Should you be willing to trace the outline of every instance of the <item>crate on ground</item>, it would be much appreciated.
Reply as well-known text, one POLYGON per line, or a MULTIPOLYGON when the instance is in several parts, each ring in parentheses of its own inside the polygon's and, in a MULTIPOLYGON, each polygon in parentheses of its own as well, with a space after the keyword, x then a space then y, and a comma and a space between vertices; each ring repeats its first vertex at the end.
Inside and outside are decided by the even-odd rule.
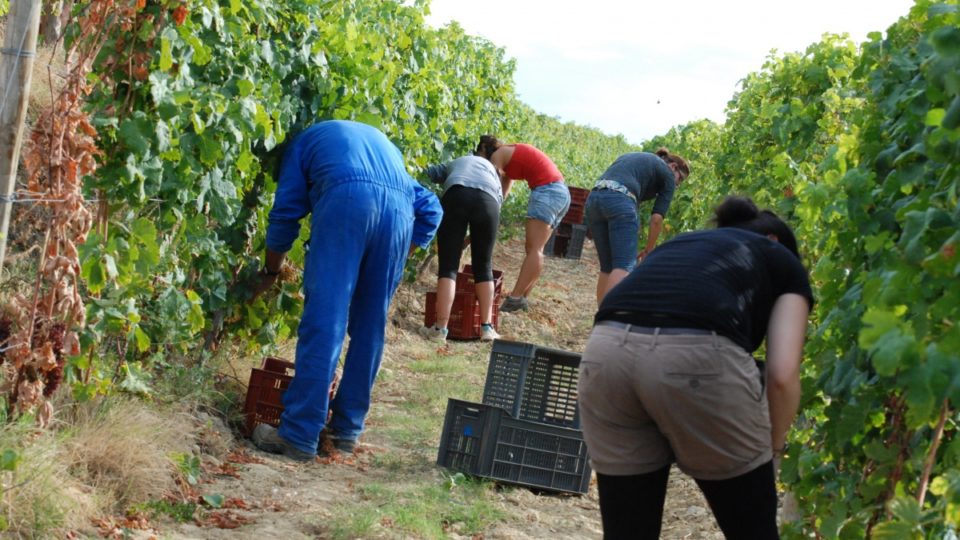
POLYGON ((591 190, 589 189, 574 187, 568 185, 568 189, 570 193, 571 199, 571 206, 576 205, 583 206, 591 190))
POLYGON ((449 399, 437 460, 438 465, 454 470, 497 481, 545 490, 575 493, 587 493, 591 472, 581 431, 512 418, 505 409, 494 406, 449 399))
MULTIPOLYGON (((473 279, 473 274, 472 265, 468 264, 457 274, 455 290, 458 292, 462 291, 471 293, 475 292, 475 285, 473 279)), ((493 269, 494 295, 500 295, 502 291, 503 281, 503 272, 500 270, 493 269)))
POLYGON ((562 256, 569 259, 579 260, 581 258, 587 231, 587 225, 572 225, 572 231, 565 250, 562 256))
POLYGON ((554 426, 516 419, 503 415, 497 430, 492 467, 488 477, 498 481, 555 491, 585 494, 588 490, 591 470, 589 464, 586 445, 580 430, 554 426))
POLYGON ((501 409, 449 398, 444 421, 437 461, 438 465, 454 470, 480 476, 489 467, 490 450, 483 445, 489 446, 500 420, 501 409))
POLYGON ((567 212, 562 219, 560 224, 582 224, 584 217, 584 205, 580 204, 571 204, 567 212))
MULTIPOLYGON (((447 326, 448 332, 448 338, 464 340, 479 339, 481 335, 481 320, 479 302, 474 292, 456 291, 451 307, 450 316, 447 326)), ((436 307, 437 293, 432 291, 427 293, 424 314, 424 325, 429 327, 435 324, 437 318, 436 307)), ((495 329, 499 329, 499 312, 500 294, 495 294, 493 299, 491 323, 495 329)))
MULTIPOLYGON (((294 363, 275 357, 265 357, 260 368, 252 368, 245 400, 244 411, 245 421, 243 427, 244 434, 250 436, 257 425, 263 423, 278 427, 280 422, 280 417, 284 409, 282 402, 282 396, 292 380, 295 367, 294 363)), ((327 400, 332 401, 339 383, 340 373, 336 371, 329 387, 327 400)))
POLYGON ((587 231, 587 226, 578 224, 561 223, 551 236, 544 248, 544 254, 549 256, 579 260, 582 255, 583 246, 587 231))
POLYGON ((250 376, 244 409, 245 419, 244 430, 246 435, 250 435, 257 424, 264 423, 277 427, 283 410, 282 395, 289 385, 294 371, 294 364, 278 358, 268 357, 263 360, 261 368, 252 368, 250 376))
POLYGON ((577 398, 577 383, 581 355, 577 353, 542 347, 530 344, 505 340, 495 340, 491 350, 482 400, 484 404, 500 407, 519 419, 571 428, 579 428, 580 420, 577 398))

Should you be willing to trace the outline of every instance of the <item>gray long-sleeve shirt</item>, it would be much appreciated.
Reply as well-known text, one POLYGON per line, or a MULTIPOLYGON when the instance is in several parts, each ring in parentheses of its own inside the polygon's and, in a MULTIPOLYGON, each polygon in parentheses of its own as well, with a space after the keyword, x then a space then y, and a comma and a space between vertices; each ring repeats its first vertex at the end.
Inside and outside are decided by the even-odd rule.
POLYGON ((676 185, 675 175, 668 165, 656 154, 644 152, 625 153, 618 157, 601 176, 600 179, 611 180, 621 183, 640 201, 650 200, 656 198, 651 212, 665 216, 670 206, 676 185))
POLYGON ((493 164, 486 158, 470 155, 458 158, 448 163, 430 166, 426 171, 427 176, 435 183, 443 182, 443 190, 444 194, 451 186, 458 185, 478 189, 494 197, 499 205, 502 205, 503 199, 502 189, 499 176, 493 164))

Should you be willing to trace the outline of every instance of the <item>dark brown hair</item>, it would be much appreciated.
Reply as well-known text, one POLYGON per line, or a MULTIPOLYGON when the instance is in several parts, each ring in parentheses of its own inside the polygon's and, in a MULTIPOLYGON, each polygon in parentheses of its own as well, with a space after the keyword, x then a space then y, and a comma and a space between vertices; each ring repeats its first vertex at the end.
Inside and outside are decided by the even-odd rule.
POLYGON ((743 229, 763 235, 775 235, 778 242, 799 258, 799 254, 796 237, 790 227, 771 210, 760 210, 750 198, 741 196, 727 196, 715 210, 713 220, 718 227, 730 227, 743 229))
POLYGON ((675 154, 670 153, 667 148, 661 147, 656 151, 656 155, 658 156, 667 163, 673 163, 677 165, 677 168, 680 172, 682 176, 681 180, 685 180, 690 174, 690 170, 686 161, 681 157, 675 154))
POLYGON ((503 144, 494 135, 486 134, 481 136, 476 148, 475 154, 490 159, 491 155, 503 144))

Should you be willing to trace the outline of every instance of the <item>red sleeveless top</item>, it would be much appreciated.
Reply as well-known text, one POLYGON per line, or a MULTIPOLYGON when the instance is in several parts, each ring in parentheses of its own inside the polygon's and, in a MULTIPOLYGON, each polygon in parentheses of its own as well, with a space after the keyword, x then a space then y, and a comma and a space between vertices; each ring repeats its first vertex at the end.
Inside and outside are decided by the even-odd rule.
POLYGON ((510 161, 504 169, 507 176, 512 179, 521 179, 526 180, 530 189, 558 181, 564 181, 560 171, 547 155, 532 145, 521 143, 517 143, 510 161))

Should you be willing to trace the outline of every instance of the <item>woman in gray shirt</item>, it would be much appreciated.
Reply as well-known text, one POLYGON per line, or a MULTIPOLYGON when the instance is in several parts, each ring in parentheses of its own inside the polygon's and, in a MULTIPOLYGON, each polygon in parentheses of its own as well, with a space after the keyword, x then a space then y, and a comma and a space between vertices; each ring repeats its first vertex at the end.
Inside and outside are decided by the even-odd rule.
POLYGON ((492 325, 494 283, 492 256, 499 225, 500 208, 503 200, 500 178, 493 164, 484 157, 470 155, 458 158, 446 164, 430 166, 425 173, 434 182, 443 184, 441 203, 444 213, 437 235, 438 259, 439 264, 436 309, 436 324, 432 327, 424 327, 419 331, 424 337, 441 341, 446 339, 451 309, 454 299, 457 273, 468 228, 470 232, 471 256, 476 295, 479 302, 482 340, 489 341, 500 337, 492 325))

